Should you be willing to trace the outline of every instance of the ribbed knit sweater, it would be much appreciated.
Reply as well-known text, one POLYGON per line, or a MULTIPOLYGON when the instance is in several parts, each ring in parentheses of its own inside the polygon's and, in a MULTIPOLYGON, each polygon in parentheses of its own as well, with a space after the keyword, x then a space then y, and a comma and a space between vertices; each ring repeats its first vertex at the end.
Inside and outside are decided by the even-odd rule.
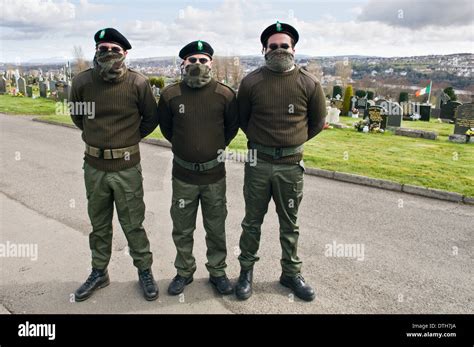
MULTIPOLYGON (((325 122, 326 112, 325 97, 321 85, 313 75, 296 66, 293 70, 281 73, 275 72, 265 67, 261 67, 247 75, 242 81, 240 85, 237 98, 239 107, 240 126, 246 134, 249 141, 269 147, 289 147, 301 145, 318 134, 323 128, 325 122)), ((258 151, 256 160, 261 159, 274 163, 298 163, 302 158, 303 154, 297 154, 281 158, 276 160, 258 151)))
MULTIPOLYGON (((223 84, 212 79, 208 84, 201 88, 190 88, 184 82, 176 83, 165 88, 161 93, 158 108, 160 116, 160 128, 165 138, 171 142, 173 153, 181 159, 193 163, 201 163, 210 161, 217 158, 219 150, 224 150, 237 133, 238 129, 238 115, 236 98, 233 90, 223 84)), ((196 172, 182 167, 178 163, 173 163, 173 176, 187 183, 201 185, 214 183, 221 179, 225 176, 225 167, 223 163, 209 170, 196 172)))
MULTIPOLYGON (((146 77, 139 73, 130 69, 127 70, 123 80, 117 83, 106 82, 101 78, 96 69, 88 69, 78 74, 73 80, 69 97, 69 101, 75 102, 95 102, 95 115, 92 117, 86 114, 71 114, 71 118, 76 126, 82 130, 82 139, 86 144, 103 149, 113 149, 129 147, 138 144, 142 138, 151 133, 157 126, 159 121, 156 102, 149 83, 146 77)), ((117 171, 129 168, 140 162, 140 153, 131 154, 128 158, 114 159, 101 159, 86 154, 84 160, 96 169, 106 171, 117 171)))

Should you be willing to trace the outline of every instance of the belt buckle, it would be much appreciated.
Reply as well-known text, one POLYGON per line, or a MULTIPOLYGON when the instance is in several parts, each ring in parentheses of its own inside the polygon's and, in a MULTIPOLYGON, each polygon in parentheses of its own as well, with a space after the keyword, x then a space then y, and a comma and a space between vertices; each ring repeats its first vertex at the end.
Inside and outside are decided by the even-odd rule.
POLYGON ((275 150, 274 159, 280 159, 282 156, 282 148, 276 148, 275 150))
POLYGON ((104 156, 104 150, 99 148, 98 148, 97 152, 98 158, 102 158, 103 160, 104 156))
POLYGON ((194 171, 200 171, 200 164, 199 163, 195 163, 194 166, 194 171))

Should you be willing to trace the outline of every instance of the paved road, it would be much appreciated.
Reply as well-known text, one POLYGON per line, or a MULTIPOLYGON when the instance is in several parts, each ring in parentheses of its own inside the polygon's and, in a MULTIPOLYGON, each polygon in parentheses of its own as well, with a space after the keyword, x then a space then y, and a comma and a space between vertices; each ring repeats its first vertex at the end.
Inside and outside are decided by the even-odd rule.
MULTIPOLYGON (((127 253, 126 242, 116 219, 112 260, 109 270, 112 284, 84 303, 70 303, 70 295, 88 275, 90 259, 87 235, 90 229, 86 211, 85 190, 81 171, 83 146, 78 130, 34 122, 28 117, 0 115, 1 138, 0 178, 0 244, 32 244, 38 247, 38 258, 0 257, 0 312, 27 313, 368 313, 473 313, 473 207, 309 176, 305 178, 304 197, 300 214, 301 231, 299 253, 304 262, 304 277, 317 289, 317 300, 308 304, 292 297, 289 291, 278 284, 280 251, 277 220, 274 208, 270 208, 263 229, 260 256, 255 272, 255 295, 246 302, 217 295, 207 281, 204 235, 201 218, 195 233, 195 253, 198 263, 195 282, 186 289, 184 297, 169 297, 165 291, 175 272, 173 265, 174 253, 169 212, 171 194, 171 153, 169 149, 146 144, 141 145, 147 212, 145 226, 149 235, 155 259, 153 269, 161 291, 159 301, 150 303, 143 300, 136 282, 136 272, 127 253), (360 261, 351 257, 327 256, 327 244, 333 245, 357 244, 365 249, 360 261)), ((228 276, 235 282, 240 268, 236 258, 244 206, 242 194, 243 164, 227 163, 228 207, 227 234, 229 254, 228 276)))

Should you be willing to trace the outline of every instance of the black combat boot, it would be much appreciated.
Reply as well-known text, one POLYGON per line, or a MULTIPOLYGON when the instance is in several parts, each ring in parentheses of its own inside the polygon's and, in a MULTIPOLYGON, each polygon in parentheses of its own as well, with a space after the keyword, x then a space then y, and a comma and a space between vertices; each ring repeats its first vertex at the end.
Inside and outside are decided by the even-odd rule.
POLYGON ((233 293, 233 288, 229 280, 226 275, 215 277, 211 275, 209 279, 210 283, 214 285, 218 292, 223 295, 228 295, 233 293))
POLYGON ((252 292, 253 268, 248 270, 241 270, 240 274, 239 279, 235 287, 236 297, 241 300, 245 300, 249 298, 252 294, 252 292))
POLYGON ((110 284, 110 280, 108 274, 107 269, 101 270, 93 268, 91 273, 86 281, 76 290, 75 295, 75 301, 79 302, 87 299, 93 294, 95 290, 108 286, 110 284))
POLYGON ((292 277, 282 274, 280 278, 280 283, 284 286, 289 288, 293 291, 296 296, 303 300, 308 301, 312 301, 315 297, 315 293, 312 287, 305 283, 305 281, 301 274, 297 274, 296 276, 292 277))
POLYGON ((192 276, 188 277, 184 277, 177 274, 173 279, 168 288, 168 293, 171 295, 177 295, 183 292, 186 285, 191 284, 189 283, 193 282, 193 278, 192 276))
POLYGON ((143 290, 144 296, 147 301, 152 301, 157 299, 159 294, 159 292, 157 284, 155 280, 154 279, 151 269, 146 269, 148 270, 138 271, 139 281, 140 285, 143 290))

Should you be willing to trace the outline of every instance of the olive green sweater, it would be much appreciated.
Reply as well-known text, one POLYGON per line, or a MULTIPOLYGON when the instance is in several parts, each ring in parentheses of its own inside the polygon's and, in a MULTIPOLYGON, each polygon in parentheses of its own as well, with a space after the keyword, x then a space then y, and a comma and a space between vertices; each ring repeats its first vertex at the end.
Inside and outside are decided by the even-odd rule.
MULTIPOLYGON (((258 68, 243 79, 239 88, 238 95, 240 126, 246 134, 249 141, 269 147, 289 147, 301 145, 318 134, 323 128, 325 122, 326 112, 325 96, 320 84, 314 76, 296 65, 293 70, 281 73, 274 72, 265 67, 258 68)), ((262 159, 275 163, 298 163, 302 158, 302 154, 297 154, 274 160, 269 156, 262 153, 257 153, 257 160, 262 159)))
MULTIPOLYGON (((190 88, 183 82, 177 83, 164 88, 161 94, 158 106, 160 117, 160 129, 167 140, 171 142, 173 153, 181 159, 193 163, 201 163, 211 161, 219 156, 219 150, 224 150, 237 133, 238 129, 238 115, 236 98, 233 90, 223 84, 212 79, 208 84, 201 88, 190 88)), ((187 183, 201 185, 214 183, 221 179, 225 176, 225 167, 224 162, 209 170, 197 172, 184 168, 173 161, 173 176, 187 183)))
MULTIPOLYGON (((71 112, 71 117, 75 125, 82 130, 82 138, 86 144, 103 149, 112 149, 128 147, 138 144, 142 138, 151 133, 158 125, 159 121, 156 102, 147 78, 138 72, 128 69, 123 80, 117 83, 106 82, 101 78, 95 69, 89 69, 80 73, 73 79, 69 99, 74 104, 85 102, 93 102, 95 106, 95 115, 90 115, 79 112, 71 112)), ((96 169, 107 171, 118 171, 132 167, 140 162, 140 153, 131 154, 128 158, 114 159, 103 159, 85 155, 85 161, 96 169)), ((80 111, 79 107, 74 111, 80 111)))

